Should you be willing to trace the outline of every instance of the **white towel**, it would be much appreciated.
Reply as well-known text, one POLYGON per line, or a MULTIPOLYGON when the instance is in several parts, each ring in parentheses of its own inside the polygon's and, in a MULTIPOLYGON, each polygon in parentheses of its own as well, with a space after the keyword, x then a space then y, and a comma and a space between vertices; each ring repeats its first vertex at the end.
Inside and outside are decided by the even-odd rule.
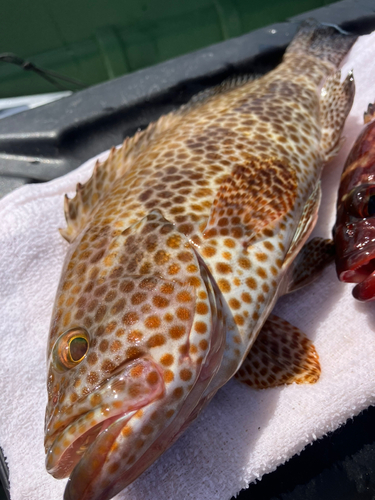
MULTIPOLYGON (((374 305, 358 303, 351 295, 352 285, 339 283, 332 265, 321 279, 299 292, 282 298, 277 305, 275 312, 303 330, 314 342, 320 356, 322 375, 318 383, 310 386, 288 386, 257 392, 233 380, 220 390, 208 407, 174 445, 136 481, 117 496, 117 500, 192 499, 228 499, 249 483, 273 470, 313 441, 338 427, 348 419, 375 402, 375 352, 374 305)), ((77 182, 84 182, 90 175, 95 160, 90 160, 77 170, 48 184, 24 186, 0 201, 0 301, 1 307, 0 344, 0 444, 3 448, 9 465, 12 500, 61 500, 66 480, 58 481, 49 476, 44 467, 43 431, 46 390, 45 352, 52 305, 67 245, 56 229, 64 226, 63 197, 64 192, 73 193, 77 182)), ((363 122, 362 117, 368 103, 375 99, 375 33, 363 37, 356 43, 343 70, 343 76, 353 67, 357 88, 354 107, 344 133, 349 137, 336 161, 327 167, 323 177, 323 200, 315 235, 329 236, 334 222, 336 193, 343 164, 348 151, 363 122)))

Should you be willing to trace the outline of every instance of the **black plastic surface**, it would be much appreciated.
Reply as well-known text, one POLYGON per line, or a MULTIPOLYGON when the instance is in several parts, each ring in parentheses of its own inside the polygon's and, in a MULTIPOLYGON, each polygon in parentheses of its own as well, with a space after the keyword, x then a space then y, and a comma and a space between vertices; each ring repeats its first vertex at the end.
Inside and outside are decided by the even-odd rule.
MULTIPOLYGON (((85 90, 56 102, 0 120, 0 177, 6 180, 17 179, 19 183, 51 180, 68 172, 96 154, 111 147, 160 116, 188 101, 194 94, 231 76, 250 73, 263 74, 277 65, 287 45, 291 41, 300 20, 311 17, 323 22, 337 24, 348 31, 359 34, 367 34, 375 29, 375 0, 345 0, 297 17, 288 22, 272 25, 242 36, 85 90)), ((239 499, 270 500, 375 499, 375 441, 373 425, 375 410, 371 408, 334 433, 315 443, 299 455, 240 494, 239 499), (353 460, 350 473, 336 476, 334 472, 353 460), (351 489, 353 481, 360 486, 355 496, 351 489), (336 448, 340 450, 338 454, 332 453, 336 448), (333 469, 333 477, 328 473, 333 469)), ((0 481, 7 489, 8 481, 5 464, 0 458, 0 481)))
POLYGON ((314 17, 321 21, 338 24, 348 30, 360 34, 370 32, 375 25, 375 2, 371 0, 346 0, 299 16, 290 22, 275 24, 248 34, 195 52, 82 91, 56 102, 0 120, 0 175, 23 177, 41 181, 49 180, 64 174, 77 167, 84 161, 98 153, 120 143, 123 139, 162 115, 188 101, 192 95, 205 88, 216 84, 229 76, 246 73, 265 73, 279 62, 286 45, 291 41, 300 20, 307 17, 314 17))

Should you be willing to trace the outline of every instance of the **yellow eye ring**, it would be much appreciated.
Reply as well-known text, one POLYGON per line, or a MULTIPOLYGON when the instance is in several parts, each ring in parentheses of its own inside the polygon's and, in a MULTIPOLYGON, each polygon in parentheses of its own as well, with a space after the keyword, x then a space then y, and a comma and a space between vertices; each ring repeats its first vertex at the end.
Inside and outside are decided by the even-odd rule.
POLYGON ((89 349, 89 337, 88 333, 85 329, 78 327, 69 330, 63 333, 56 341, 52 351, 52 360, 55 367, 58 371, 64 371, 73 368, 83 361, 89 349))

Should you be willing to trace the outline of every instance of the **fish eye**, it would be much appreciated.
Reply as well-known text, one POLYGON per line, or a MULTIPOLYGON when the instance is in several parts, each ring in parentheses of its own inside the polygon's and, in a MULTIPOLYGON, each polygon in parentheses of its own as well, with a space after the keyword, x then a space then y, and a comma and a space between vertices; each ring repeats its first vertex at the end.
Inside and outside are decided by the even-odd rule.
POLYGON ((375 216, 375 184, 366 184, 364 185, 358 186, 351 191, 345 200, 345 207, 349 214, 357 218, 366 218, 375 216))
POLYGON ((375 214, 375 194, 374 194, 369 197, 369 198, 367 206, 368 215, 370 216, 374 216, 375 214))
POLYGON ((52 351, 52 358, 55 368, 60 371, 64 371, 72 368, 79 364, 85 357, 89 348, 89 336, 87 331, 82 328, 73 328, 63 333, 56 341, 52 351))

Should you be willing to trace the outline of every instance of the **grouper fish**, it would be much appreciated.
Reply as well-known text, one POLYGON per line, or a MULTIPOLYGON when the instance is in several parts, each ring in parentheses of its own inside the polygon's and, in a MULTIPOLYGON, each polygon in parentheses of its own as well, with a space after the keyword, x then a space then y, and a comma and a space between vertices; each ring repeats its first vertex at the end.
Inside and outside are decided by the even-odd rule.
POLYGON ((65 500, 109 500, 154 462, 183 432, 218 391, 234 374, 253 387, 263 388, 291 382, 316 382, 321 368, 313 345, 303 333, 270 313, 278 297, 308 282, 329 253, 325 241, 313 241, 302 248, 316 221, 320 195, 320 177, 323 165, 338 151, 341 131, 353 100, 354 82, 351 74, 341 83, 338 65, 356 38, 310 20, 302 25, 277 68, 259 79, 236 79, 204 92, 185 105, 125 141, 121 148, 112 149, 107 160, 96 165, 90 181, 78 186, 75 198, 65 200, 66 227, 60 233, 70 243, 56 297, 48 344, 48 400, 45 424, 46 468, 56 478, 70 477, 64 495, 65 500))

